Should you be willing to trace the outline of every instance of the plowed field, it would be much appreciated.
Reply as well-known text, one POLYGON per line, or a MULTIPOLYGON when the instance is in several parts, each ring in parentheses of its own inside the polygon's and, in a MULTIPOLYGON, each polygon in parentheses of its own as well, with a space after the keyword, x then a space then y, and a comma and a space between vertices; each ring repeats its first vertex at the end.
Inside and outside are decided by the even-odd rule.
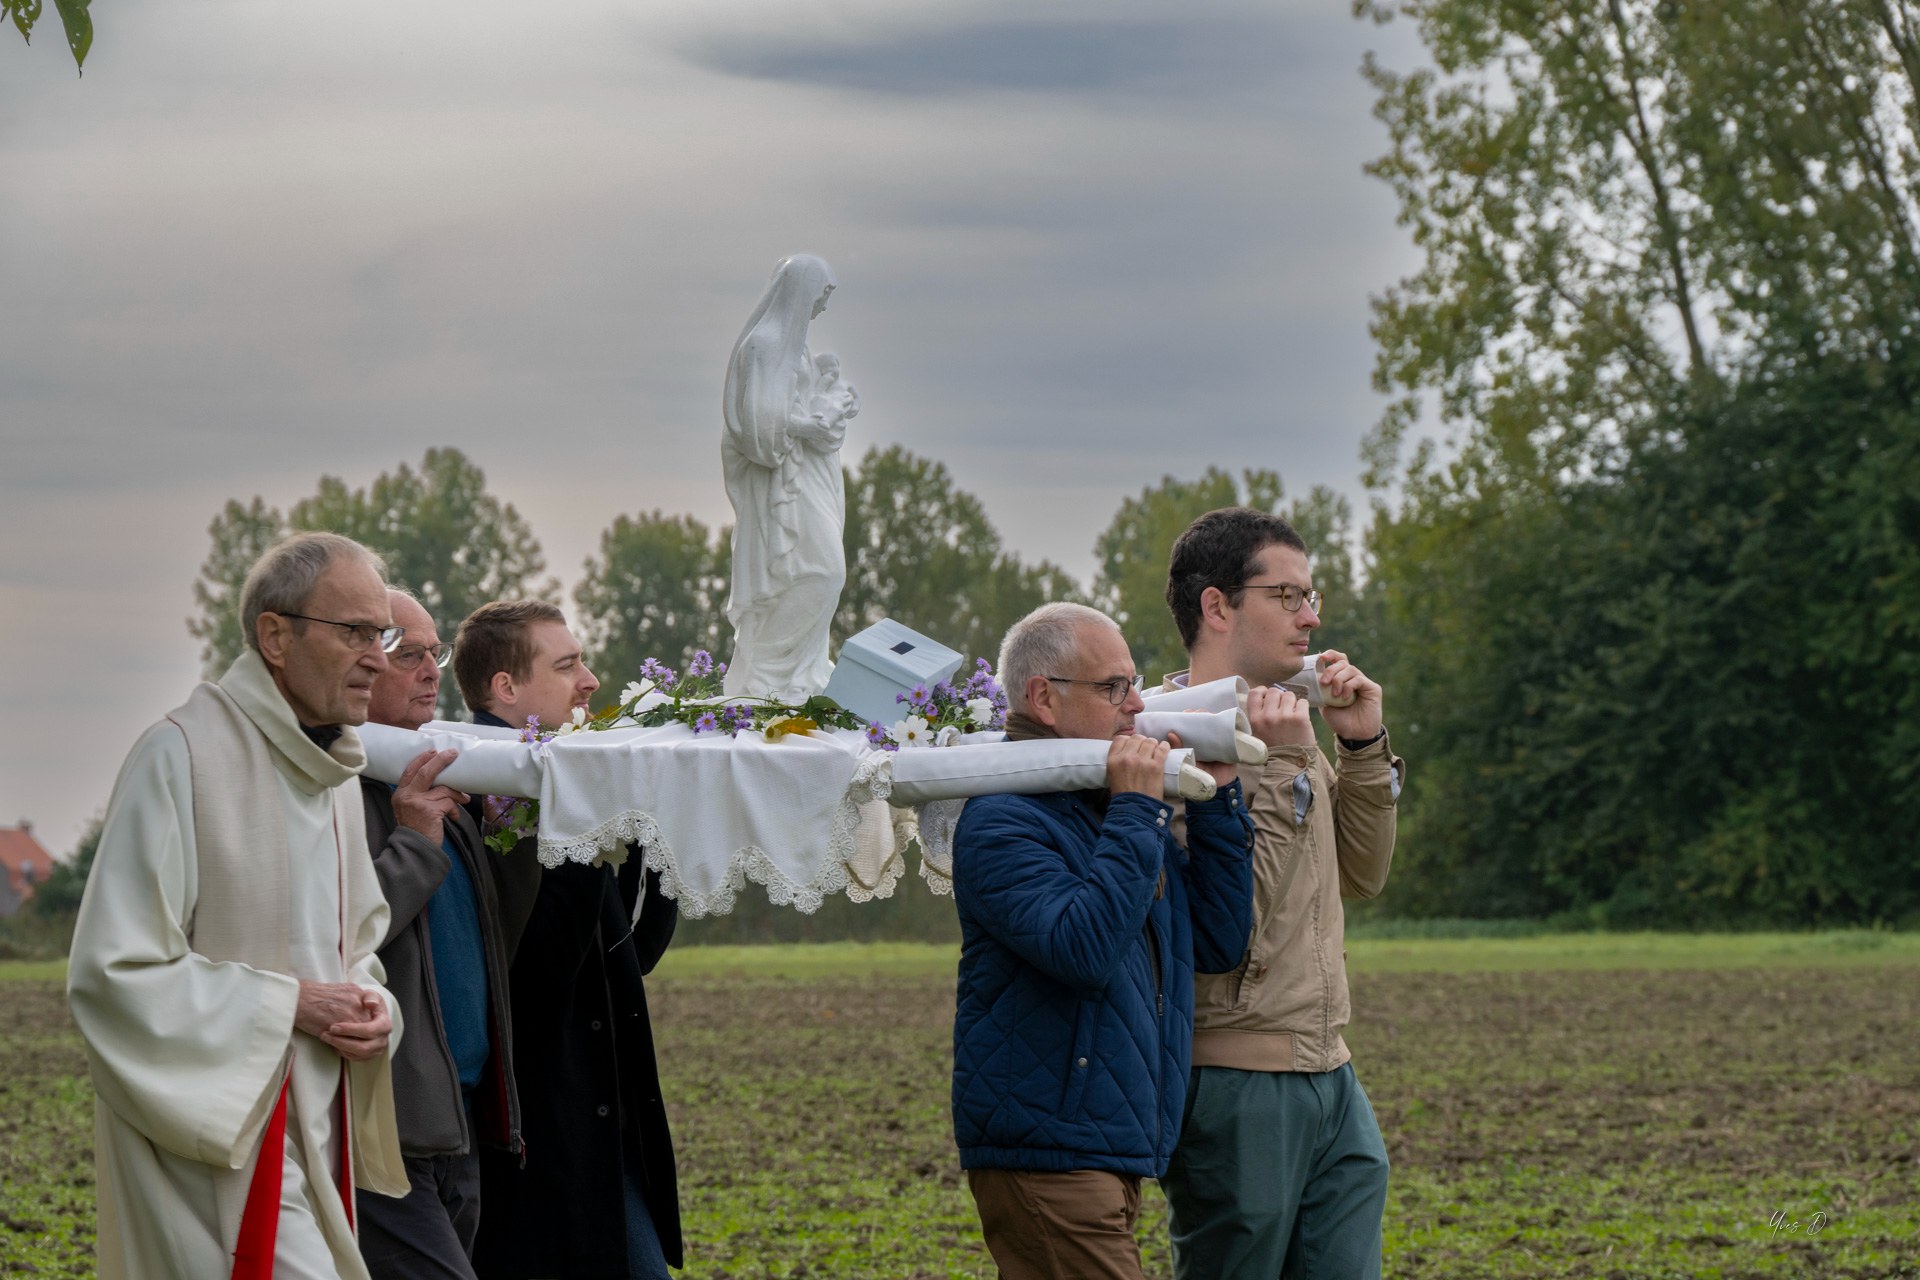
MULTIPOLYGON (((1722 969, 1704 949, 1700 968, 1556 968, 1543 938, 1538 968, 1488 963, 1499 972, 1424 972, 1385 962, 1371 971, 1356 946, 1351 1048, 1383 1124, 1394 1166, 1385 1274, 1395 1277, 1920 1277, 1920 972, 1909 949, 1722 969)), ((674 954, 649 984, 680 1165, 692 1278, 992 1276, 951 1144, 948 1121, 953 952, 829 948, 674 954)), ((90 1100, 83 1059, 55 979, 31 974, 0 982, 0 1273, 91 1276, 90 1100)), ((1150 1276, 1171 1274, 1162 1200, 1151 1190, 1142 1237, 1150 1276)))

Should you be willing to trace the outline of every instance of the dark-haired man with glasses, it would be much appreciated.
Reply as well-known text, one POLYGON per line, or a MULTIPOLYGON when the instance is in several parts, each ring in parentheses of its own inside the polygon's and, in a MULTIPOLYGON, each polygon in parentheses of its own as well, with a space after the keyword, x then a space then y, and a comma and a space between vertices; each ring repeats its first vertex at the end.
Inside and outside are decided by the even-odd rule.
POLYGON ((1163 797, 1166 745, 1133 733, 1142 701, 1128 646, 1113 620, 1086 606, 1057 602, 1036 610, 1009 629, 998 668, 1010 702, 1009 739, 1067 738, 1108 741, 1107 787, 1098 791, 980 796, 965 803, 953 840, 953 878, 963 941, 958 979, 952 1107, 956 1141, 990 1252, 1005 1280, 1140 1280, 1143 1273, 1134 1234, 1142 1177, 1163 1177, 1177 1137, 1190 1049, 1193 973, 1232 969, 1244 950, 1251 918, 1248 822, 1234 765, 1206 765, 1220 787, 1214 799, 1187 805, 1188 849, 1171 838, 1174 806, 1163 797))
MULTIPOLYGON (((359 1243, 372 1280, 473 1279, 471 1259, 480 1219, 480 1143, 516 1152, 520 1147, 517 1093, 513 1068, 508 978, 513 946, 502 927, 493 867, 461 792, 436 781, 456 753, 426 751, 409 764, 396 785, 362 778, 368 843, 393 918, 379 954, 408 1032, 394 1058, 394 1093, 401 1148, 411 1189, 404 1198, 363 1201, 359 1243)), ((411 594, 394 588, 389 594, 393 620, 402 631, 373 689, 369 720, 414 730, 434 718, 442 671, 452 654, 426 609, 411 594)))
POLYGON ((1183 1280, 1378 1280, 1389 1162, 1378 1125, 1340 1033, 1351 1015, 1344 965, 1342 896, 1371 898, 1384 888, 1394 844, 1396 802, 1405 768, 1386 742, 1380 688, 1340 653, 1326 652, 1317 668, 1324 720, 1337 739, 1338 768, 1331 766, 1316 744, 1308 700, 1274 686, 1301 673, 1323 601, 1312 585, 1307 546, 1287 521, 1264 511, 1227 507, 1195 519, 1171 550, 1167 598, 1192 666, 1167 678, 1166 689, 1236 676, 1246 679, 1253 699, 1279 699, 1273 715, 1249 716, 1270 751, 1268 762, 1248 785, 1248 809, 1254 825, 1254 916, 1250 949, 1234 972, 1196 978, 1193 1062, 1181 1140, 1166 1178, 1177 1276, 1183 1280))

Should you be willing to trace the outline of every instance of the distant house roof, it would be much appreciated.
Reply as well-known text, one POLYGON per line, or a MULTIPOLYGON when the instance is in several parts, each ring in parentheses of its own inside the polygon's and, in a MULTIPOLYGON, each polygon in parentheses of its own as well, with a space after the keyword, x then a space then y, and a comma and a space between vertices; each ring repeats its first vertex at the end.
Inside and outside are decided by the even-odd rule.
POLYGON ((4 876, 11 893, 0 897, 13 897, 20 906, 30 899, 37 887, 45 882, 54 865, 53 859, 32 834, 31 825, 24 822, 18 827, 0 826, 0 876, 4 876))

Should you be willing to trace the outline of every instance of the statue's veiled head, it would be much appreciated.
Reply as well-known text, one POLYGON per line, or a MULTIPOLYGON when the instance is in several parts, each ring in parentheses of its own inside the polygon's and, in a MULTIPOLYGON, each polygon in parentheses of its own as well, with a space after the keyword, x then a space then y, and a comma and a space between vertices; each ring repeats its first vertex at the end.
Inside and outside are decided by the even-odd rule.
POLYGON ((796 254, 783 259, 775 268, 769 288, 766 311, 790 320, 809 320, 821 314, 836 284, 830 267, 822 258, 809 254, 796 254))
POLYGON ((783 259, 776 267, 768 287, 740 335, 730 364, 728 402, 733 403, 735 378, 743 361, 765 367, 790 367, 796 370, 804 358, 808 324, 823 310, 835 284, 831 269, 823 259, 809 254, 796 254, 783 259))

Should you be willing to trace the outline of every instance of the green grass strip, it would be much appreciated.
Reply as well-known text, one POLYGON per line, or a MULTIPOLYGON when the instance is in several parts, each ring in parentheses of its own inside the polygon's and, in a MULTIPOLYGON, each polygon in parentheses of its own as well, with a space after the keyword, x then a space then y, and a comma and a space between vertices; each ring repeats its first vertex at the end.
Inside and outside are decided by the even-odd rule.
POLYGON ((54 981, 65 983, 67 965, 64 960, 46 961, 0 961, 0 982, 17 981, 49 982, 54 981))
MULTIPOLYGON (((1513 938, 1349 939, 1347 946, 1350 968, 1359 973, 1443 973, 1590 970, 1654 970, 1877 967, 1920 964, 1920 935, 1872 929, 1815 933, 1751 933, 1723 934, 1617 933, 1558 934, 1513 938)), ((660 965, 661 974, 679 978, 808 980, 841 977, 919 977, 956 970, 957 947, 908 943, 805 943, 775 946, 684 947, 670 950, 660 965)))

